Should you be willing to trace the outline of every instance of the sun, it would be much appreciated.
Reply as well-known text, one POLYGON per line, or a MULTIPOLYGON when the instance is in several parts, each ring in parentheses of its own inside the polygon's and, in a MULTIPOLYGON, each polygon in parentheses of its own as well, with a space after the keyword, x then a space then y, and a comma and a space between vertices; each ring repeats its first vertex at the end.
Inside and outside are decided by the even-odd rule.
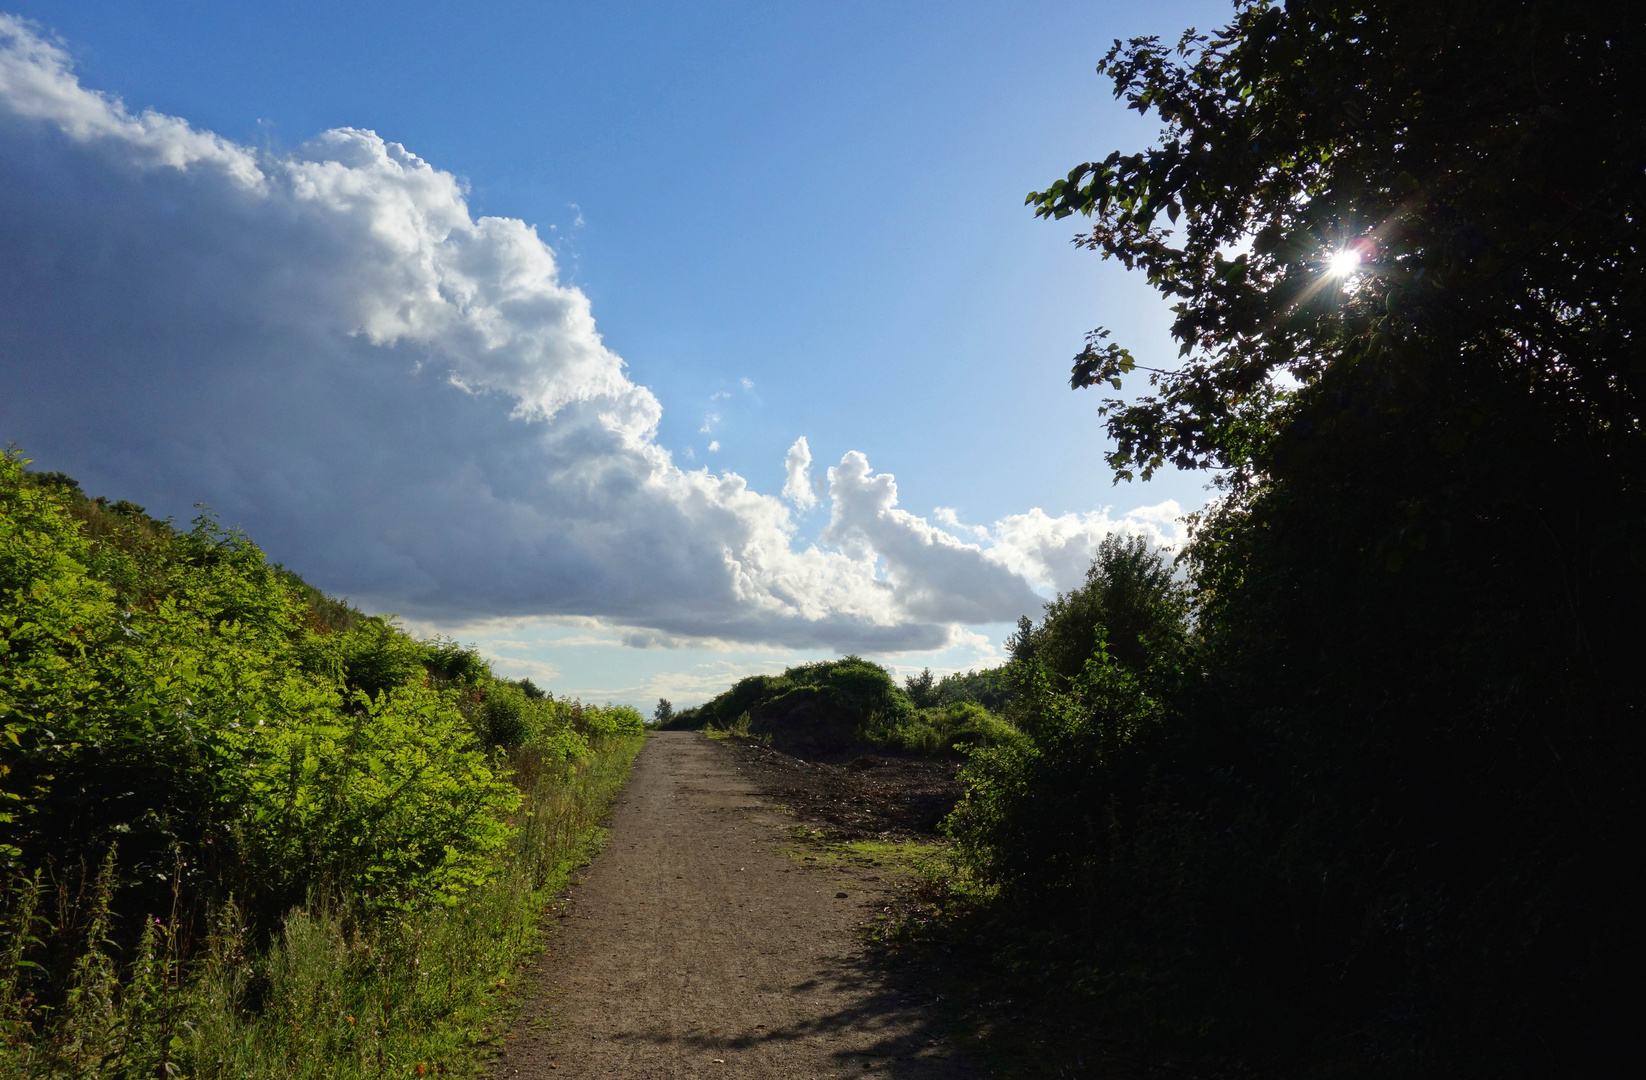
POLYGON ((1354 249, 1345 249, 1333 255, 1329 261, 1329 272, 1332 276, 1341 277, 1349 276, 1358 269, 1361 259, 1360 253, 1354 249))

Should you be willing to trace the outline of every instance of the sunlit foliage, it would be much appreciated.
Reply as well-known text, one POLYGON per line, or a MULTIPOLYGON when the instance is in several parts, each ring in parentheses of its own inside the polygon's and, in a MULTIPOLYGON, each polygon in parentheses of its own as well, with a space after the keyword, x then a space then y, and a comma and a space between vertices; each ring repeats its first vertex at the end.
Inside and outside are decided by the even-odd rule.
MULTIPOLYGON (((370 934, 381 923, 451 907, 499 876, 522 796, 512 772, 524 760, 538 773, 586 760, 596 745, 641 734, 641 717, 632 708, 585 706, 495 678, 480 656, 447 640, 415 641, 392 623, 326 597, 203 511, 186 531, 148 516, 140 506, 89 499, 66 476, 30 474, 18 452, 0 459, 0 779, 5 797, 0 825, 3 917, 12 934, 0 988, 0 1017, 13 1041, 51 1019, 119 998, 124 981, 146 979, 143 957, 161 951, 178 960, 227 912, 249 950, 263 951, 296 907, 319 905, 338 914, 344 934, 370 934), (157 945, 152 917, 163 917, 172 940, 157 945)), ((74 1037, 96 1037, 89 1012, 74 1037)))

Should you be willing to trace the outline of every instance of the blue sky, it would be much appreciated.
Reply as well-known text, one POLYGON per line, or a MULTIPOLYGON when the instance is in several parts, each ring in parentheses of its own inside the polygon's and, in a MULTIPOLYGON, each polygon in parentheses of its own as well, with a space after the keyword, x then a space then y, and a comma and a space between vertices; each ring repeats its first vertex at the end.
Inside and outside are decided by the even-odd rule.
MULTIPOLYGON (((1172 361, 1165 306, 1136 278, 1069 245, 1074 226, 1034 220, 1022 197, 1088 157, 1146 144, 1154 127, 1121 108, 1092 69, 1113 37, 1219 25, 1226 4, 99 4, 3 4, 57 53, 53 77, 183 122, 263 161, 348 159, 363 177, 386 175, 364 142, 317 152, 313 140, 334 128, 367 130, 455 178, 469 222, 491 215, 534 225, 553 266, 556 303, 585 304, 593 328, 525 331, 539 357, 604 347, 533 420, 518 409, 548 383, 461 353, 481 330, 375 329, 279 314, 317 303, 267 291, 361 233, 339 207, 301 245, 197 178, 216 158, 163 171, 132 156, 150 133, 74 136, 69 119, 14 102, 5 147, 30 162, 7 175, 12 244, 84 254, 83 263, 32 262, 9 278, 0 362, 16 392, 0 405, 0 424, 44 466, 182 518, 203 498, 316 583, 482 645, 501 665, 560 691, 621 700, 697 700, 744 672, 853 648, 903 668, 988 663, 1014 610, 1068 582, 1070 552, 1114 525, 1175 536, 1155 506, 1204 502, 1203 476, 1113 487, 1093 395, 1067 389, 1068 359, 1092 325, 1105 324, 1146 363, 1172 361), (127 329, 92 335, 80 306, 103 293, 155 330, 147 352, 127 329), (816 498, 781 501, 787 452, 804 435, 816 498), (449 445, 467 464, 439 483, 396 443, 449 445), (311 426, 312 461, 270 464, 294 410, 311 426), (198 417, 278 398, 286 406, 223 431, 198 417), (453 494, 467 483, 497 494, 498 524, 453 494), (706 468, 717 482, 733 472, 764 500, 675 476, 706 468), (420 497, 373 502, 372 490, 413 477, 426 489, 420 497), (719 549, 759 579, 754 587, 720 581, 719 549), (627 435, 591 403, 600 393, 622 397, 627 435), (339 514, 337 531, 290 524, 290 516, 339 514), (488 558, 487 534, 537 561, 488 558), (763 527, 787 536, 792 557, 749 537, 763 527), (577 487, 532 487, 541 468, 577 487), (633 501, 653 484, 668 512, 633 501), (451 370, 465 393, 429 376, 451 370)), ((354 274, 405 272, 356 247, 354 274)), ((482 292, 493 261, 461 270, 482 292)))

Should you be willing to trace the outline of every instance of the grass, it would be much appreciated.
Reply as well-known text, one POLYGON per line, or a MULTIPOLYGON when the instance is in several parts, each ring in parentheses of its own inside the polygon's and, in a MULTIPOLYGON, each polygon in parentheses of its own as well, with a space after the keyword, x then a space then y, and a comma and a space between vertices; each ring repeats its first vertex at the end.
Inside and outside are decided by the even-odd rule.
POLYGON ((910 927, 906 924, 922 905, 930 907, 930 898, 963 889, 964 876, 952 861, 950 844, 941 840, 884 841, 880 840, 829 841, 821 829, 805 825, 794 825, 789 831, 796 844, 788 850, 791 861, 815 862, 818 866, 875 870, 895 888, 892 912, 877 915, 866 929, 869 942, 891 948, 901 948, 910 927))
POLYGON ((274 942, 251 955, 233 905, 220 909, 204 947, 193 958, 179 955, 173 928, 157 919, 118 981, 115 962, 101 952, 95 932, 64 1013, 33 1034, 13 1028, 0 1048, 0 1072, 7 1076, 95 1080, 159 1076, 231 1080, 335 1080, 474 1073, 485 1062, 512 1009, 509 980, 539 950, 543 927, 572 871, 592 856, 604 837, 598 823, 625 779, 643 738, 608 740, 584 761, 562 766, 528 751, 516 756, 514 777, 524 796, 509 853, 489 882, 468 892, 453 906, 424 909, 366 923, 345 909, 318 902, 289 914, 274 942))
POLYGON ((823 829, 805 825, 790 826, 790 836, 799 843, 789 851, 790 859, 878 868, 897 874, 924 874, 930 872, 953 872, 949 860, 950 845, 940 840, 883 841, 879 840, 837 841, 826 840, 823 829))
POLYGON ((711 739, 721 740, 730 738, 757 742, 767 746, 771 746, 772 738, 770 734, 754 735, 750 734, 751 720, 749 713, 745 711, 724 727, 718 727, 711 722, 700 729, 705 736, 711 739))

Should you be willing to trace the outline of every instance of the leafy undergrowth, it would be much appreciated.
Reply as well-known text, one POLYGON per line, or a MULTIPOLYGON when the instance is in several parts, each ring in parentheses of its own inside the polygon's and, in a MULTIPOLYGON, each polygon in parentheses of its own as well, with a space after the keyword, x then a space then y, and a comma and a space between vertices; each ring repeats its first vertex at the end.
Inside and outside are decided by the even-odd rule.
POLYGON ((0 1045, 0 1062, 7 1076, 94 1078, 169 1075, 205 1078, 367 1078, 473 1073, 483 1061, 509 1010, 508 982, 539 946, 544 914, 551 913, 571 871, 591 857, 603 837, 598 822, 625 779, 643 738, 602 739, 584 759, 564 764, 527 750, 515 755, 513 778, 523 795, 510 845, 490 882, 467 892, 458 904, 405 912, 392 919, 362 920, 323 903, 292 911, 269 947, 248 956, 242 922, 232 906, 216 912, 215 928, 200 956, 179 956, 177 927, 157 919, 146 934, 129 978, 115 979, 116 966, 94 946, 81 961, 64 1013, 43 1040, 0 1045))

